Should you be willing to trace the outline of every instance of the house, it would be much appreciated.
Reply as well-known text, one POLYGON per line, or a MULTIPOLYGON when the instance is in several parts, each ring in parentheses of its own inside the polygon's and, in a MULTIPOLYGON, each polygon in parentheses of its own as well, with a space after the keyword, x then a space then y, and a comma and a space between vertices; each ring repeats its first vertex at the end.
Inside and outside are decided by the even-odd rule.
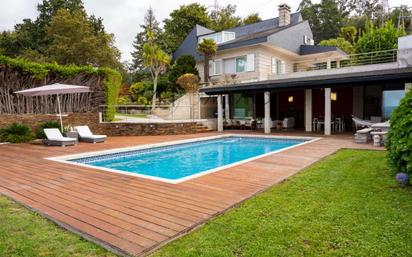
POLYGON ((383 120, 388 119, 391 111, 397 105, 412 81, 411 51, 412 37, 404 37, 399 40, 399 49, 354 55, 349 55, 336 47, 314 45, 313 35, 308 21, 303 20, 300 13, 291 13, 290 8, 287 4, 281 4, 278 9, 279 17, 244 26, 216 32, 198 25, 193 29, 173 55, 174 59, 186 54, 194 56, 202 79, 204 66, 203 59, 196 51, 198 43, 207 38, 214 39, 218 46, 217 54, 209 65, 210 82, 199 91, 210 99, 216 100, 219 132, 223 130, 224 119, 252 119, 261 120, 265 133, 270 133, 271 129, 286 119, 294 121, 289 126, 307 131, 322 130, 327 136, 336 131, 342 132, 345 128, 350 130, 352 115, 362 119, 383 120))

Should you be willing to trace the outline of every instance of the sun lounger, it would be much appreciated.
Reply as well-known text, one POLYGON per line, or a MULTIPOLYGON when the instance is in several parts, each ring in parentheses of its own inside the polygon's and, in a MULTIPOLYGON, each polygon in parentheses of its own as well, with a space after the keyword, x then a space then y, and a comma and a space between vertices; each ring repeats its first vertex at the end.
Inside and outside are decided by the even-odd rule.
POLYGON ((88 126, 76 126, 75 129, 78 132, 80 140, 81 141, 92 143, 101 143, 106 141, 107 137, 106 135, 93 135, 88 126))
POLYGON ((44 129, 44 132, 47 138, 42 141, 47 145, 54 146, 60 146, 64 147, 66 146, 73 145, 77 144, 77 140, 74 138, 63 137, 63 136, 59 130, 60 129, 53 128, 49 128, 51 129, 44 129))
POLYGON ((356 129, 357 131, 359 127, 366 127, 368 128, 375 124, 375 123, 372 122, 367 120, 363 120, 358 118, 354 116, 353 115, 352 119, 355 124, 356 129))

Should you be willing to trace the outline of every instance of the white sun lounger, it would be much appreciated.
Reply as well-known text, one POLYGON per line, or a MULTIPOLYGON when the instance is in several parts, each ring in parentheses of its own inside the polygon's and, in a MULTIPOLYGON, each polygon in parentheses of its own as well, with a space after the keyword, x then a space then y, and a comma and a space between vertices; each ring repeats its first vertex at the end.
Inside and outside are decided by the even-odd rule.
POLYGON ((107 136, 105 135, 93 135, 93 134, 89 128, 88 126, 76 126, 75 129, 79 135, 80 141, 88 142, 93 143, 98 143, 105 142, 107 138, 107 136))
POLYGON ((47 145, 54 146, 60 146, 64 147, 66 146, 73 145, 77 144, 77 140, 75 138, 63 137, 63 136, 59 130, 60 129, 54 128, 50 128, 48 129, 44 129, 44 132, 47 138, 42 141, 47 145))

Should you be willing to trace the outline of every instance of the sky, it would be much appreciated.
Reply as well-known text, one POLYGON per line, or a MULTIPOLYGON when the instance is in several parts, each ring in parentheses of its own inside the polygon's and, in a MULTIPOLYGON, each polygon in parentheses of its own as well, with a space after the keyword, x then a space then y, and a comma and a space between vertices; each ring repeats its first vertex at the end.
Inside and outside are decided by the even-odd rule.
MULTIPOLYGON (((95 0, 83 0, 88 14, 92 14, 103 18, 106 31, 115 35, 116 45, 122 53, 122 61, 129 61, 131 58, 130 53, 133 49, 132 44, 135 36, 139 30, 139 26, 142 22, 147 9, 152 7, 158 20, 161 21, 168 17, 169 13, 181 5, 196 2, 191 0, 95 0)), ((20 23, 25 18, 37 18, 37 13, 36 6, 42 0, 0 0, 0 3, 7 1, 6 5, 2 4, 0 11, 0 31, 5 30, 11 30, 16 23, 20 23)), ((238 16, 244 17, 251 13, 257 12, 264 20, 278 16, 277 6, 282 3, 286 2, 291 6, 293 11, 296 11, 301 0, 293 0, 289 1, 281 0, 220 0, 217 2, 221 5, 233 4, 237 5, 238 16)), ((406 5, 411 0, 389 0, 389 6, 398 6, 402 4, 406 5)), ((202 0, 197 2, 206 6, 212 8, 216 0, 202 0)))

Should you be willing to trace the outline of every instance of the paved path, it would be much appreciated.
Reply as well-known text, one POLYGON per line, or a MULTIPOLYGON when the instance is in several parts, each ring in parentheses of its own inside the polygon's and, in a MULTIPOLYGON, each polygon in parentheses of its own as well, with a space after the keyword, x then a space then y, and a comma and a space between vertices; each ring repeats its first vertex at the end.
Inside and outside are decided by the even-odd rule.
POLYGON ((371 146, 355 145, 350 137, 330 137, 214 173, 174 185, 141 178, 107 172, 49 161, 43 158, 63 155, 145 144, 215 135, 218 133, 207 133, 194 135, 123 137, 111 137, 106 144, 80 144, 75 147, 46 147, 42 145, 0 145, 0 193, 9 197, 42 214, 62 226, 83 236, 88 239, 124 255, 144 255, 194 228, 238 203, 293 175, 304 168, 342 148, 355 148, 376 149, 371 146))

